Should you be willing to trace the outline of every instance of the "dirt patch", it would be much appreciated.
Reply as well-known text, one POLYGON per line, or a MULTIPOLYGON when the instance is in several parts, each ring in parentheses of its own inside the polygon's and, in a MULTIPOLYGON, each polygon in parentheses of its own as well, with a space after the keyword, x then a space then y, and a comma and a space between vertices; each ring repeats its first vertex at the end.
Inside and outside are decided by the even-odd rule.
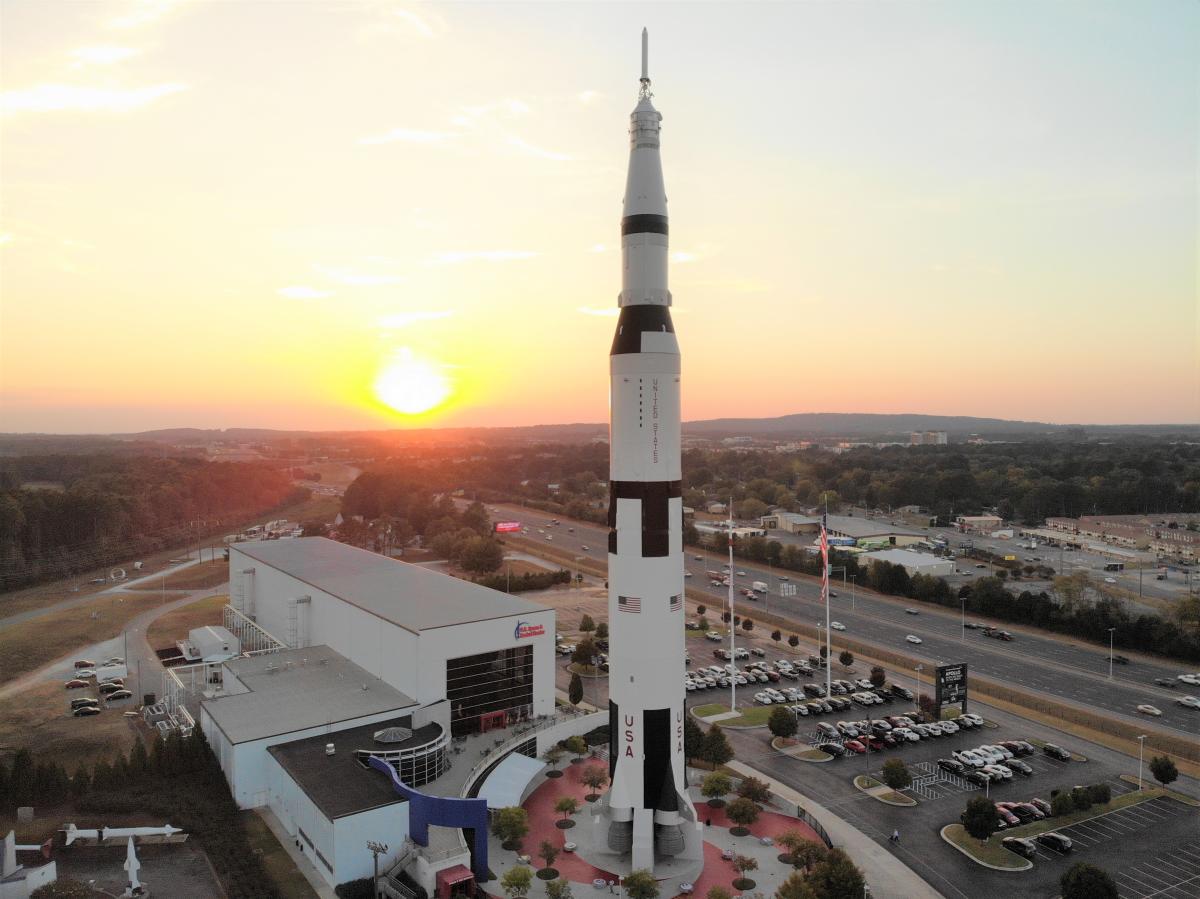
POLYGON ((168 590, 186 590, 207 589, 225 584, 229 578, 229 563, 222 560, 202 562, 153 581, 149 581, 131 589, 139 591, 161 591, 164 587, 168 590))
POLYGON ((212 596, 184 606, 157 618, 148 629, 146 638, 150 645, 156 648, 168 646, 187 637, 191 629, 208 625, 220 624, 222 620, 222 610, 229 600, 228 596, 223 594, 212 596))
POLYGON ((104 710, 98 716, 73 718, 69 710, 70 699, 96 696, 94 689, 65 691, 59 683, 51 682, 31 687, 0 701, 0 751, 6 755, 22 747, 35 748, 37 761, 61 762, 72 775, 79 763, 91 764, 102 758, 113 758, 118 753, 127 753, 132 746, 140 726, 140 719, 126 719, 123 713, 133 708, 129 701, 104 710))
POLYGON ((73 608, 52 612, 17 624, 0 631, 0 659, 4 659, 3 680, 9 681, 67 654, 73 649, 110 639, 120 634, 131 619, 161 603, 160 594, 130 593, 111 594, 73 608))
POLYGON ((315 899, 316 895, 311 886, 260 816, 252 811, 242 812, 242 819, 252 851, 260 855, 264 867, 282 899, 315 899))

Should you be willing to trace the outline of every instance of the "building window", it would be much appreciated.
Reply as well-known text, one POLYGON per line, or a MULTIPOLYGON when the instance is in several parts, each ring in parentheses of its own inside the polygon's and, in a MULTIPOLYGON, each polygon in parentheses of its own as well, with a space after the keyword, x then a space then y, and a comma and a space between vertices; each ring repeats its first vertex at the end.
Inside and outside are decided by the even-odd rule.
POLYGON ((503 713, 505 724, 533 717, 533 646, 522 646, 513 648, 448 660, 446 673, 447 697, 451 705, 451 730, 456 737, 486 729, 503 713))

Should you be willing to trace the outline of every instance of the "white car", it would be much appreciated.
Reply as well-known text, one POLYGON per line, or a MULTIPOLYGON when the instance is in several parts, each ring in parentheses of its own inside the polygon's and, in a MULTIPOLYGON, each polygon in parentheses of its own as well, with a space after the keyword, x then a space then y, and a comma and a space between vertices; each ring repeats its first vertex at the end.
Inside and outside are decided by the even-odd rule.
POLYGON ((769 695, 764 692, 761 692, 754 694, 754 701, 763 705, 771 705, 774 701, 769 695))
POLYGON ((996 744, 987 744, 984 748, 989 749, 996 753, 1000 754, 1003 760, 1011 760, 1013 757, 1013 753, 1004 747, 996 744))
POLYGON ((1136 709, 1139 713, 1154 717, 1158 717, 1162 715, 1161 710, 1154 706, 1147 704, 1141 704, 1136 707, 1136 709))
POLYGON ((952 721, 939 722, 944 734, 951 735, 959 732, 960 729, 958 725, 952 721))
POLYGON ((915 635, 910 634, 905 637, 907 642, 915 644, 920 644, 923 642, 922 639, 915 635))
POLYGON ((970 721, 972 726, 979 727, 983 726, 984 722, 980 716, 974 713, 967 713, 960 715, 960 720, 970 721))
POLYGON ((1117 582, 1115 578, 1109 577, 1105 577, 1104 580, 1107 583, 1112 584, 1116 584, 1117 582))
POLYGON ((715 642, 722 642, 722 636, 718 632, 714 631, 710 631, 705 634, 706 639, 715 642))
POLYGON ((1181 705, 1188 708, 1196 709, 1200 709, 1200 698, 1191 695, 1187 695, 1177 699, 1177 704, 1181 705))
POLYGON ((1200 674, 1182 674, 1177 677, 1178 681, 1189 685, 1200 686, 1200 674))
POLYGON ((746 576, 746 575, 745 571, 739 570, 735 572, 737 576, 742 577, 746 576))
POLYGON ((981 756, 971 750, 964 750, 960 751, 952 752, 952 757, 961 763, 973 769, 979 769, 984 767, 988 762, 981 756))
POLYGON ((846 626, 840 622, 836 621, 832 621, 830 626, 833 630, 842 631, 846 631, 846 626))
MULTIPOLYGON (((685 571, 684 574, 685 578, 689 578, 693 576, 692 572, 688 571, 685 571)), ((587 548, 588 547, 584 547, 583 548, 586 552, 587 548)))
POLYGON ((1013 776, 1013 772, 1009 769, 1003 766, 994 764, 984 765, 982 771, 997 781, 1004 781, 1011 780, 1013 776))

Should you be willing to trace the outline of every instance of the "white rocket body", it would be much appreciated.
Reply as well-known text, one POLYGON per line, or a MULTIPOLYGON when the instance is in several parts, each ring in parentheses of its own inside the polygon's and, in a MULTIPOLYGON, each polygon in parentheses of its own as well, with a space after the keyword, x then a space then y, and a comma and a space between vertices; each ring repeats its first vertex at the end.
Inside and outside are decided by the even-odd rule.
POLYGON ((630 122, 630 157, 622 223, 623 275, 619 318, 610 356, 609 651, 610 675, 610 772, 612 785, 606 801, 609 824, 608 847, 618 853, 631 852, 633 868, 653 870, 655 856, 692 856, 699 846, 696 816, 688 796, 683 742, 685 649, 681 474, 680 352, 669 313, 667 209, 659 147, 660 115, 651 104, 643 35, 643 86, 630 122))

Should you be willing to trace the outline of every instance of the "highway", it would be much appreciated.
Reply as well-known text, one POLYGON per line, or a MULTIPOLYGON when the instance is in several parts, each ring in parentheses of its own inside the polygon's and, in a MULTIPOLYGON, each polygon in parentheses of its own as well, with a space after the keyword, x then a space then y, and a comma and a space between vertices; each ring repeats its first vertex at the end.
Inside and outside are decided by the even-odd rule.
MULTIPOLYGON (((967 619, 994 624, 1015 634, 1012 643, 986 638, 978 630, 963 630, 959 613, 911 600, 856 592, 839 584, 835 574, 831 619, 846 625, 846 634, 863 643, 905 653, 920 660, 926 666, 967 661, 970 671, 1084 707, 1100 709, 1152 729, 1197 737, 1200 733, 1200 711, 1176 705, 1175 698, 1187 694, 1200 695, 1200 687, 1161 688, 1152 682, 1158 677, 1173 677, 1195 669, 1129 652, 1130 665, 1114 664, 1112 680, 1108 679, 1109 655, 1106 648, 1045 636, 1019 625, 971 616, 967 619), (1151 704, 1162 710, 1162 718, 1149 718, 1134 711, 1139 704, 1151 704), (920 646, 905 641, 908 634, 921 638, 920 646), (905 613, 906 606, 920 610, 916 616, 905 613)), ((738 612, 752 618, 755 607, 812 626, 825 621, 817 579, 789 572, 785 575, 796 588, 796 596, 779 596, 780 573, 735 558, 735 591, 761 579, 771 585, 771 594, 756 603, 737 595, 738 612)), ((518 506, 491 504, 493 520, 515 520, 530 528, 529 537, 556 547, 607 565, 607 528, 594 524, 563 519, 558 527, 551 526, 553 515, 518 506)), ((726 559, 688 547, 686 553, 687 585, 712 596, 714 613, 722 607, 728 588, 711 586, 705 571, 719 569, 726 559)), ((838 654, 838 631, 833 632, 833 655, 838 654)))

